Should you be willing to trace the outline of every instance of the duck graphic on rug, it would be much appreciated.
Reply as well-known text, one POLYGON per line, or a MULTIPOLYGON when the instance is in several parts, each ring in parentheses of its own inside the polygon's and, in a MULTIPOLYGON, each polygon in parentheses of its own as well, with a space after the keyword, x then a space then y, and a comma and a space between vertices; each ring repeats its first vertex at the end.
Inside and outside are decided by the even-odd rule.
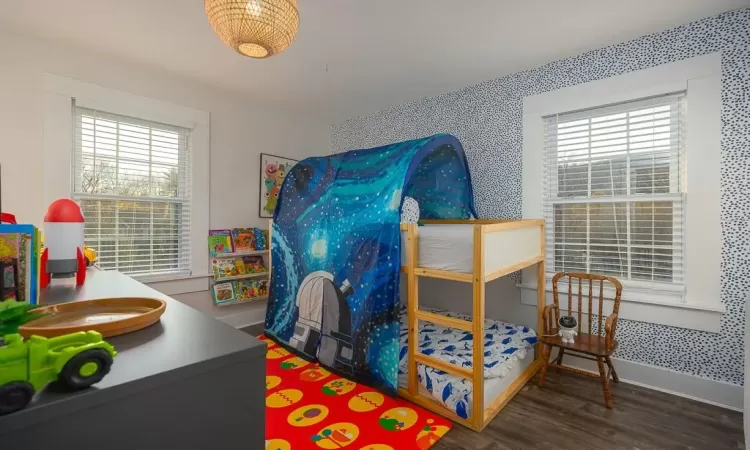
POLYGON ((292 370, 301 368, 306 366, 310 364, 309 362, 299 357, 293 357, 282 362, 280 365, 281 368, 287 370, 292 370))
POLYGON ((336 449, 347 446, 355 440, 356 440, 359 435, 359 428, 354 424, 346 422, 340 422, 326 427, 316 434, 311 437, 311 440, 317 444, 317 446, 326 449, 336 449))
POLYGON ((410 428, 418 421, 418 414, 413 409, 406 407, 391 408, 380 416, 379 423, 381 427, 389 431, 402 431, 410 428))
POLYGON ((300 380, 307 382, 313 382, 325 379, 326 378, 331 375, 331 373, 317 365, 302 372, 300 375, 300 380))
POLYGON ((339 378, 328 382, 322 387, 322 391, 325 395, 330 396, 340 396, 349 393, 358 385, 354 382, 343 378, 339 378))
POLYGON ((424 450, 431 448, 445 433, 451 429, 441 425, 434 425, 434 419, 428 419, 427 423, 419 433, 416 441, 417 449, 424 450))

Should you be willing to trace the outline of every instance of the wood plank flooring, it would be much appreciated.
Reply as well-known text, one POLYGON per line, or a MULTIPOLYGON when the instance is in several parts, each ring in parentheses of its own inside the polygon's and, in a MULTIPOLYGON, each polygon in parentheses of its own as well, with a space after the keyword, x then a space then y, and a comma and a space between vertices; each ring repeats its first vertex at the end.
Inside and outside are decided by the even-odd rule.
MULTIPOLYGON (((544 388, 538 388, 535 380, 527 385, 499 414, 481 434, 457 425, 432 448, 436 450, 452 450, 547 449, 728 449, 745 448, 742 413, 732 411, 660 392, 623 383, 613 385, 614 410, 607 410, 604 406, 600 383, 595 379, 549 370, 544 388)), ((262 324, 243 329, 251 335, 261 334, 263 328, 262 324)))
POLYGON ((612 386, 614 410, 605 409, 600 384, 597 380, 570 373, 559 373, 550 369, 544 388, 539 388, 534 379, 505 407, 483 432, 478 434, 457 425, 432 448, 436 449, 470 449, 475 450, 531 448, 554 449, 720 449, 744 448, 743 422, 741 413, 664 393, 623 383, 612 386))
POLYGON ((258 336, 264 333, 264 323, 260 323, 258 324, 252 325, 241 329, 241 331, 243 331, 253 336, 258 336))

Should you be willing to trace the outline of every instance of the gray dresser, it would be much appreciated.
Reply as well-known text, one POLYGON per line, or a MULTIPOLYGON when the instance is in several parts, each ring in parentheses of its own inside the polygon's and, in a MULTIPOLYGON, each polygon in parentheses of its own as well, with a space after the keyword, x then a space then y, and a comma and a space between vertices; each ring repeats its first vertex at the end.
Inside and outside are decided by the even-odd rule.
POLYGON ((0 448, 12 450, 39 449, 115 449, 264 449, 265 343, 203 314, 120 273, 89 271, 85 285, 78 289, 70 285, 52 286, 44 292, 43 303, 47 304, 105 297, 151 297, 166 300, 167 308, 159 323, 140 331, 108 339, 118 352, 110 373, 97 385, 90 389, 73 393, 61 392, 51 385, 37 395, 31 405, 24 410, 0 418, 0 448))

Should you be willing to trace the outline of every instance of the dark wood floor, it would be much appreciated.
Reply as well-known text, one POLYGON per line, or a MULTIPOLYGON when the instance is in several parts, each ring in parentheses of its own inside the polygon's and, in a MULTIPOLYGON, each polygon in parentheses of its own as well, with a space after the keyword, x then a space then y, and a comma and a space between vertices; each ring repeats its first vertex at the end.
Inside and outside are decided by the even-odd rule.
POLYGON ((261 323, 242 328, 241 330, 256 337, 262 334, 264 330, 264 325, 265 324, 261 323))
MULTIPOLYGON (((614 410, 608 410, 604 407, 600 384, 598 380, 567 373, 557 373, 551 369, 544 388, 538 388, 535 380, 527 385, 498 415, 482 433, 476 433, 456 424, 432 449, 460 450, 531 449, 535 448, 552 449, 721 449, 745 448, 744 442, 742 414, 691 400, 623 383, 613 386, 614 410)), ((243 329, 254 336, 262 333, 263 324, 243 329)))
POLYGON ((474 450, 531 448, 570 449, 720 449, 744 448, 743 419, 740 413, 648 389, 622 383, 613 386, 614 410, 604 408, 601 386, 598 380, 568 373, 557 373, 551 369, 544 387, 539 389, 534 379, 505 407, 483 432, 478 434, 460 426, 455 426, 433 449, 470 449, 474 450))

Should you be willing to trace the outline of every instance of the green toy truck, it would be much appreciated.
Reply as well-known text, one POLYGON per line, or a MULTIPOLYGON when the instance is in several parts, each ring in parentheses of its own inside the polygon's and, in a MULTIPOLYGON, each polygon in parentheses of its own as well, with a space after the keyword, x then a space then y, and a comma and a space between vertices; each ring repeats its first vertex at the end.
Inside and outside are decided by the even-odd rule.
POLYGON ((10 334, 0 340, 0 416, 20 410, 27 406, 35 393, 52 381, 57 380, 72 390, 87 388, 100 381, 109 371, 116 353, 113 346, 103 340, 100 333, 92 331, 69 334, 52 338, 33 336, 25 342, 19 334, 10 334))

